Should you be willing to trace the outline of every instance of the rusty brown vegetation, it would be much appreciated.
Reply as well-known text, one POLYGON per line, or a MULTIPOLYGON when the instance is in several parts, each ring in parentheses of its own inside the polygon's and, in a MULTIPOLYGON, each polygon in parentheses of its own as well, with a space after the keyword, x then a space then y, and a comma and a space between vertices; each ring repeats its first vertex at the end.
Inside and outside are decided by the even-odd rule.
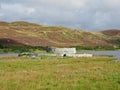
POLYGON ((37 46, 84 46, 113 46, 117 44, 114 42, 112 42, 112 37, 117 38, 115 37, 120 38, 120 32, 119 30, 115 30, 105 31, 95 33, 82 30, 71 29, 69 28, 58 26, 48 26, 40 25, 32 23, 24 22, 14 22, 10 23, 4 22, 0 22, 0 38, 2 41, 1 43, 4 42, 8 45, 18 45, 19 42, 21 46, 22 45, 37 46), (13 42, 11 41, 18 42, 13 44, 13 42), (4 41, 2 40, 5 40, 7 41, 4 41), (6 42, 8 41, 10 42, 6 42))

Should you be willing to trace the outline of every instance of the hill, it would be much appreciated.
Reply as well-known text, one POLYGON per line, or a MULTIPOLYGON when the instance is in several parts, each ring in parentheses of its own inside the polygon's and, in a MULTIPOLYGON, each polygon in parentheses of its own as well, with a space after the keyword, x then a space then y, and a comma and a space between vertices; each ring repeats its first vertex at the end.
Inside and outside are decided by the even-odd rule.
POLYGON ((78 30, 64 27, 60 26, 46 26, 33 23, 26 22, 22 22, 18 21, 20 22, 10 22, 12 23, 4 22, 0 22, 0 44, 11 45, 21 45, 38 46, 113 46, 119 43, 114 42, 112 38, 120 38, 120 33, 119 34, 116 32, 120 32, 120 31, 118 30, 107 31, 95 32, 90 32, 82 30, 78 30))
POLYGON ((110 30, 105 30, 100 32, 108 36, 116 37, 120 38, 120 30, 114 29, 110 30))
POLYGON ((109 40, 114 43, 118 45, 119 47, 120 45, 120 30, 113 29, 111 30, 105 30, 100 32, 110 38, 109 40))

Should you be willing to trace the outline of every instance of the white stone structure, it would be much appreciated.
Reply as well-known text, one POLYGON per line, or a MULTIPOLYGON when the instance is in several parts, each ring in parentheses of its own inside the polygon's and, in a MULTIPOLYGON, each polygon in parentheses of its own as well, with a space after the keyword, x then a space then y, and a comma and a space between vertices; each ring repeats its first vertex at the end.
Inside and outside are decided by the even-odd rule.
POLYGON ((85 54, 67 54, 67 56, 76 57, 92 57, 93 55, 92 54, 88 54, 84 53, 85 54))
POLYGON ((76 52, 76 48, 55 48, 54 51, 54 53, 59 54, 75 54, 76 52))
MULTIPOLYGON (((76 48, 47 48, 47 52, 53 52, 54 54, 52 55, 57 56, 63 57, 64 56, 77 57, 92 57, 94 55, 92 54, 85 54, 87 53, 81 54, 77 54, 76 52, 76 48)), ((48 54, 47 55, 48 57, 48 54)))
POLYGON ((77 54, 76 52, 76 48, 54 48, 54 53, 58 56, 64 56, 77 57, 92 57, 94 55, 90 54, 85 54, 87 53, 81 54, 77 54))

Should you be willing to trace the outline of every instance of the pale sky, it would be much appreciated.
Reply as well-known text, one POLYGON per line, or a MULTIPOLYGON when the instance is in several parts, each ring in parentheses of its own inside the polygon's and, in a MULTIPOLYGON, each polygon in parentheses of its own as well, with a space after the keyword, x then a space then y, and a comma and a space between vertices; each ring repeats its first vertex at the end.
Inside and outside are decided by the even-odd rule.
POLYGON ((120 0, 0 0, 0 21, 10 21, 8 22, 17 21, 27 21, 41 24, 57 26, 63 26, 81 29, 90 31, 94 31, 110 29, 120 29, 120 0))

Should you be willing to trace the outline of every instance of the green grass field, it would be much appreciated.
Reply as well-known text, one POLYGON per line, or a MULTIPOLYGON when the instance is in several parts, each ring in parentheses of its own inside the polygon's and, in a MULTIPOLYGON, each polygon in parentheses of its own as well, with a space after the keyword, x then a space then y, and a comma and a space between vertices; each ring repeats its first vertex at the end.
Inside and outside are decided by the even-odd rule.
POLYGON ((23 57, 17 58, 19 57, 8 57, 0 58, 0 90, 120 90, 120 62, 113 62, 114 57, 104 57, 106 56, 102 57, 82 58, 51 58, 39 60, 23 57))

